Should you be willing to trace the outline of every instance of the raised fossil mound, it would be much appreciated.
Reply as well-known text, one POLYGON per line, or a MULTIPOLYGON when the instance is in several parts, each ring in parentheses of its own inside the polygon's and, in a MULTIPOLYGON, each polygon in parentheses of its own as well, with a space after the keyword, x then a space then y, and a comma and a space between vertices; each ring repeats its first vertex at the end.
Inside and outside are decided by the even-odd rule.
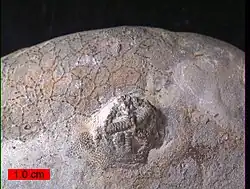
POLYGON ((2 161, 2 183, 4 189, 89 189, 110 188, 125 189, 138 188, 149 189, 189 189, 228 189, 244 188, 244 117, 245 107, 244 52, 228 44, 212 38, 192 33, 177 33, 155 28, 121 27, 77 33, 56 38, 34 46, 17 51, 2 58, 2 161), (51 181, 7 181, 7 172, 8 168, 51 168, 51 181))

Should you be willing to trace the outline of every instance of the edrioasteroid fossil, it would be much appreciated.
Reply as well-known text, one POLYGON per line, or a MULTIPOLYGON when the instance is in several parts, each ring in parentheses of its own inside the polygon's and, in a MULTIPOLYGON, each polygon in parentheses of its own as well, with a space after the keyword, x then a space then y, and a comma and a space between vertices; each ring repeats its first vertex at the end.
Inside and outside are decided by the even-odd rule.
POLYGON ((69 149, 68 154, 69 157, 80 157, 81 152, 85 150, 91 157, 94 162, 98 162, 98 157, 102 157, 103 160, 99 166, 104 167, 104 168, 109 166, 113 167, 118 165, 124 167, 130 167, 146 163, 149 151, 153 148, 158 146, 162 142, 162 138, 164 134, 164 129, 161 127, 164 120, 163 116, 146 100, 144 100, 139 97, 129 94, 117 97, 107 104, 98 114, 94 115, 90 123, 91 125, 92 132, 86 132, 80 135, 80 136, 76 143, 69 149))
POLYGON ((244 147, 245 83, 244 52, 224 42, 197 34, 172 32, 156 28, 126 26, 78 33, 56 38, 12 53, 2 58, 2 108, 2 188, 15 189, 118 189, 151 188, 164 189, 229 189, 244 188, 244 147), (7 174, 9 168, 49 168, 51 172, 51 181, 8 181, 7 174))

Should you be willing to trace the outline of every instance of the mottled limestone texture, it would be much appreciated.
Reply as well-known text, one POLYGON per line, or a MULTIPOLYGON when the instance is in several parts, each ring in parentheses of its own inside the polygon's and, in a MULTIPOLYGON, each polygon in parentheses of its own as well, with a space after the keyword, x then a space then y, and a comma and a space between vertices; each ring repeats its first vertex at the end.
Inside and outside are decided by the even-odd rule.
POLYGON ((14 189, 129 189, 175 189, 233 189, 244 188, 244 141, 245 83, 244 52, 231 45, 209 37, 191 33, 177 33, 155 28, 122 26, 114 28, 82 32, 56 38, 37 45, 17 51, 2 58, 2 162, 2 174, 3 188, 14 189), (51 168, 51 181, 7 181, 7 168, 51 168))

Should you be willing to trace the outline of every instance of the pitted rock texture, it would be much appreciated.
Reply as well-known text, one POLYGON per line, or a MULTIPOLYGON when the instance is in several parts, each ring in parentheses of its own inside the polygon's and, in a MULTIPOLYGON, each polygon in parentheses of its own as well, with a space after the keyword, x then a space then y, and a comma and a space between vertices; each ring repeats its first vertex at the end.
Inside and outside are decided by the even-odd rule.
POLYGON ((3 188, 14 189, 61 189, 116 188, 120 189, 143 188, 171 189, 175 188, 206 189, 227 189, 244 188, 244 157, 245 83, 244 52, 228 44, 212 38, 192 33, 177 33, 155 28, 125 26, 121 27, 76 33, 56 38, 34 46, 17 51, 2 58, 2 108, 2 178, 3 188), (7 172, 8 168, 51 168, 51 181, 7 181, 7 172))

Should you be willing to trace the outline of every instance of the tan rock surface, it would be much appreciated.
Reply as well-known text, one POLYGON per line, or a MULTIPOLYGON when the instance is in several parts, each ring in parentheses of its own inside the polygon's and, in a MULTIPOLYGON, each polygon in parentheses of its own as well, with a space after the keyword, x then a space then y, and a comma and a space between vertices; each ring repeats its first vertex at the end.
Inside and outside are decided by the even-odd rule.
POLYGON ((179 189, 228 189, 244 188, 244 135, 245 105, 244 52, 224 42, 205 36, 189 33, 176 33, 156 28, 138 27, 119 27, 78 33, 53 39, 29 48, 22 49, 2 58, 2 183, 5 189, 69 189, 108 188, 179 189), (8 168, 51 168, 51 181, 7 181, 7 172, 8 168))

